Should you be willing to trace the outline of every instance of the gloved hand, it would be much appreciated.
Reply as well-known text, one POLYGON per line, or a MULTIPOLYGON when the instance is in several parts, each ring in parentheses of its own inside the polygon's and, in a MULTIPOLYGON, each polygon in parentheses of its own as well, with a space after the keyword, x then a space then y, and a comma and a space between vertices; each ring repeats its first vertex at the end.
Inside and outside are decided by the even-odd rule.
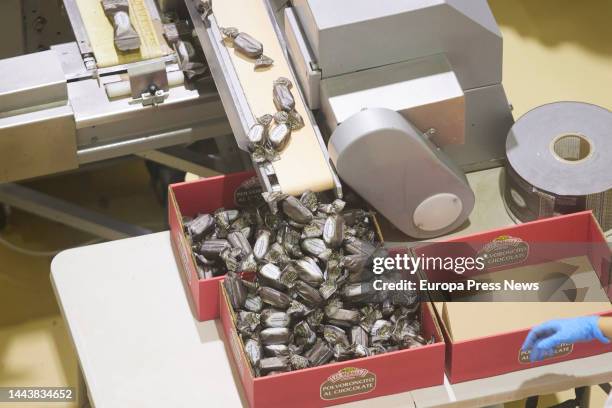
POLYGON ((598 326, 599 316, 590 316, 577 318, 552 320, 533 328, 529 333, 522 347, 523 351, 531 350, 530 357, 532 362, 538 361, 553 353, 555 347, 563 343, 572 344, 578 342, 586 342, 594 340, 598 340, 603 343, 610 343, 609 339, 605 337, 598 326))

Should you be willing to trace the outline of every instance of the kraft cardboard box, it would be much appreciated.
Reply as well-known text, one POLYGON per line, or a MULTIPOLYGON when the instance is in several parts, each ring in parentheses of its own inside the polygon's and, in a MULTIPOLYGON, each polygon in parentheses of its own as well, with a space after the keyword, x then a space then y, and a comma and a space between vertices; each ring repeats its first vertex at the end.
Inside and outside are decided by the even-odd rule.
MULTIPOLYGON (((475 253, 489 244, 510 238, 531 248, 510 266, 498 265, 492 270, 479 275, 471 275, 469 278, 486 280, 498 273, 509 276, 515 275, 527 280, 529 273, 538 273, 538 277, 545 277, 547 273, 563 271, 573 283, 571 290, 547 291, 547 296, 554 300, 555 296, 568 294, 578 300, 596 300, 581 302, 508 302, 502 297, 501 301, 477 302, 435 302, 435 308, 446 343, 446 370, 451 382, 455 383, 502 374, 509 372, 608 352, 612 351, 612 345, 595 342, 562 345, 555 350, 555 354, 541 362, 531 363, 528 352, 522 352, 521 347, 530 328, 549 319, 574 317, 598 314, 612 315, 612 305, 610 301, 610 276, 611 254, 600 227, 590 212, 584 212, 534 222, 451 240, 456 243, 469 242, 475 253), (539 246, 544 251, 537 251, 538 243, 570 242, 566 250, 555 254, 554 247, 539 246)), ((495 293, 489 300, 501 295, 495 293)), ((432 298, 441 299, 435 293, 432 298)))
POLYGON ((221 284, 220 312, 225 341, 228 345, 248 401, 251 408, 312 408, 329 406, 439 385, 443 383, 445 354, 443 337, 431 303, 423 302, 421 306, 421 319, 422 329, 426 338, 434 337, 435 343, 417 348, 401 350, 373 356, 340 362, 262 377, 255 377, 244 351, 243 343, 236 330, 236 316, 230 304, 224 288, 221 284))
POLYGON ((591 264, 587 255, 569 258, 564 258, 552 261, 483 273, 472 277, 475 282, 485 284, 489 287, 495 284, 503 288, 502 290, 471 290, 467 292, 452 296, 452 301, 469 302, 574 302, 602 302, 609 305, 607 294, 602 286, 598 275, 591 264), (515 288, 532 288, 538 284, 538 290, 526 290, 516 291, 515 288))
POLYGON ((498 334, 529 328, 552 319, 567 318, 606 313, 612 311, 612 304, 608 302, 584 302, 579 303, 557 302, 503 302, 499 303, 465 302, 454 302, 450 303, 437 303, 436 308, 449 335, 453 342, 459 342, 481 337, 494 336, 498 334), (477 325, 473 324, 476 319, 477 325))

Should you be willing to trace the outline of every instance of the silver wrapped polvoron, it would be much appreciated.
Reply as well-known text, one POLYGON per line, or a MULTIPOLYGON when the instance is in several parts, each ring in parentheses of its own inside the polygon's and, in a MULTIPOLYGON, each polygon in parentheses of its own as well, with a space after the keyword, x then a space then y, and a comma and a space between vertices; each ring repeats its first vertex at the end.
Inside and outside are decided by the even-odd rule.
POLYGON ((273 327, 271 328, 266 328, 260 332, 260 336, 262 344, 266 345, 270 345, 287 344, 289 340, 289 336, 290 334, 288 329, 283 327, 273 327))
POLYGON ((282 111, 289 112, 295 108, 295 100, 291 92, 292 83, 288 78, 281 77, 274 81, 273 86, 273 100, 277 110, 282 111))
POLYGON ((285 312, 272 309, 265 309, 261 314, 261 322, 264 327, 275 328, 279 328, 288 327, 290 323, 289 315, 285 312))
POLYGON ((127 51, 138 50, 141 44, 140 37, 132 25, 129 13, 129 4, 128 0, 101 0, 102 6, 105 13, 108 18, 112 23, 114 27, 114 39, 115 47, 120 51, 127 51))
POLYGON ((246 33, 239 33, 233 40, 234 47, 240 52, 245 55, 252 58, 258 58, 263 52, 263 44, 255 39, 250 35, 246 33))
POLYGON ((275 289, 268 287, 261 287, 257 290, 259 295, 264 302, 274 307, 283 309, 287 309, 291 303, 291 298, 286 294, 275 289))
POLYGON ((327 245, 333 248, 339 247, 342 243, 344 239, 344 220, 342 216, 338 215, 330 215, 326 220, 323 229, 323 239, 327 245))
POLYGON ((196 240, 201 238, 213 229, 215 223, 213 217, 209 214, 203 214, 196 217, 196 218, 189 222, 186 226, 188 230, 191 235, 192 239, 196 240))
POLYGON ((271 235, 270 231, 266 229, 261 229, 263 230, 258 231, 256 241, 254 245, 253 251, 254 257, 258 260, 262 260, 267 253, 269 248, 271 235))
POLYGON ((221 32, 232 44, 236 51, 245 56, 252 59, 255 59, 255 69, 267 67, 272 65, 274 61, 269 57, 263 54, 264 48, 262 43, 249 34, 240 31, 234 27, 223 27, 225 28, 220 28, 221 32))
POLYGON ((247 137, 250 143, 254 145, 261 144, 265 143, 266 139, 266 127, 259 123, 255 123, 249 130, 247 137))
POLYGON ((232 247, 240 250, 243 257, 250 254, 252 249, 250 244, 247 239, 242 232, 237 231, 233 231, 228 234, 228 241, 232 247))
POLYGON ((265 374, 276 371, 289 371, 288 357, 270 357, 266 358, 260 360, 260 369, 263 374, 265 374))
POLYGON ((283 150, 286 146, 290 138, 291 134, 291 130, 288 124, 282 123, 276 125, 271 128, 268 135, 268 139, 270 143, 275 149, 279 151, 283 150))
POLYGON ((305 259, 300 259, 295 262, 295 266, 297 270, 299 278, 305 282, 313 286, 318 287, 324 280, 323 273, 319 267, 315 262, 305 259))
POLYGON ((313 218, 313 214, 301 201, 296 198, 292 196, 289 196, 284 199, 282 203, 282 207, 283 211, 289 218, 298 223, 305 224, 309 223, 313 218))
POLYGON ((333 352, 325 342, 319 339, 318 339, 314 346, 307 352, 305 356, 309 361, 311 366, 317 366, 322 365, 328 362, 333 358, 333 352))

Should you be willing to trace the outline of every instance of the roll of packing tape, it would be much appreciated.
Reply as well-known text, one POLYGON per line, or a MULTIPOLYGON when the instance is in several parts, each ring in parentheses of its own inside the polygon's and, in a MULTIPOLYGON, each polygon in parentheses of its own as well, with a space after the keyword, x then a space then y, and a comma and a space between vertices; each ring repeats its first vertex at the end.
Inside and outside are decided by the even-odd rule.
POLYGON ((539 107, 527 113, 517 121, 510 131, 506 143, 508 162, 505 179, 504 196, 507 209, 512 217, 522 222, 585 210, 592 210, 604 230, 612 230, 612 112, 598 106, 575 102, 560 102, 539 107))

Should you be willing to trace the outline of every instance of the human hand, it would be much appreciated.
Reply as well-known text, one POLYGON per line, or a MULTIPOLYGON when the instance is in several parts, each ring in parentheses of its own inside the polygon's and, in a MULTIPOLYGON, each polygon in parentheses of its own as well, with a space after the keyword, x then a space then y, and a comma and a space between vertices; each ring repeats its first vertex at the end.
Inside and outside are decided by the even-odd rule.
POLYGON ((533 328, 528 334, 522 347, 522 351, 526 351, 531 350, 530 359, 533 362, 541 360, 545 357, 552 354, 555 348, 562 343, 572 344, 578 342, 586 342, 594 340, 598 340, 603 343, 609 343, 610 341, 603 334, 598 326, 599 316, 590 316, 577 318, 552 320, 533 328))

